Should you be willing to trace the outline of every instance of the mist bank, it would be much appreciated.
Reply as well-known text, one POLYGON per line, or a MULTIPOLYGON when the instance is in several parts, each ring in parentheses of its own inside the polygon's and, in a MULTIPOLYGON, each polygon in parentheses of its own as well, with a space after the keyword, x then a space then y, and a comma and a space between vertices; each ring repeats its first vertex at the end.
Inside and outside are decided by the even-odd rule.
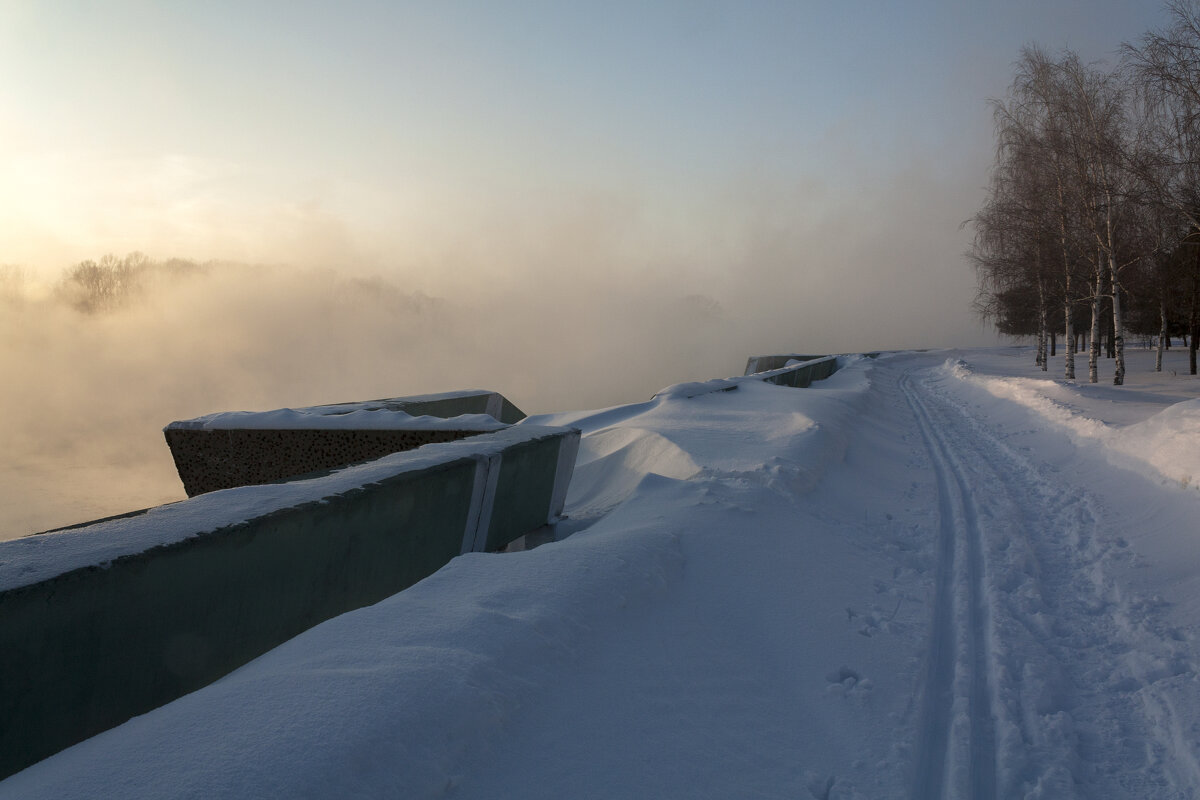
POLYGON ((156 253, 126 301, 86 311, 60 270, 0 268, 0 365, 7 379, 0 393, 0 436, 7 446, 0 470, 0 535, 5 538, 165 502, 183 497, 160 429, 171 421, 219 411, 259 410, 477 388, 499 391, 529 414, 595 408, 643 400, 667 384, 740 374, 747 356, 781 351, 824 352, 988 344, 996 341, 969 312, 975 280, 960 254, 967 244, 956 220, 965 196, 930 170, 916 169, 873 193, 843 196, 815 184, 791 191, 754 184, 714 200, 710 215, 672 217, 622 194, 573 197, 535 217, 518 210, 490 208, 460 219, 457 227, 429 228, 427 243, 390 262, 338 227, 307 259, 270 264, 171 261, 156 253), (712 210, 737 207, 727 218, 712 210))
POLYGON ((0 472, 0 535, 4 538, 183 498, 161 431, 167 422, 222 410, 257 410, 475 388, 497 389, 529 413, 631 402, 671 382, 737 371, 744 353, 729 337, 733 326, 715 299, 694 293, 663 296, 617 291, 602 299, 568 303, 512 288, 438 298, 407 290, 395 278, 351 276, 329 270, 217 263, 182 273, 153 273, 120 301, 99 309, 81 303, 77 286, 40 284, 11 269, 5 271, 0 302, 0 366, 7 378, 0 393, 0 438, 7 444, 0 472))

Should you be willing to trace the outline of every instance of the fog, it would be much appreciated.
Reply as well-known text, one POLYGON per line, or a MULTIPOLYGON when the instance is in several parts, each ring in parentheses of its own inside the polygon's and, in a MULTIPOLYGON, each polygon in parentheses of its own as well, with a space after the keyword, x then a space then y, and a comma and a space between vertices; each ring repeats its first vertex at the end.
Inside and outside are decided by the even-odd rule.
POLYGON ((106 4, 0 3, 0 72, 22 77, 0 85, 0 263, 21 266, 26 279, 0 303, 0 356, 7 375, 0 392, 0 538, 160 503, 182 493, 159 429, 174 419, 222 410, 259 409, 477 387, 498 390, 530 413, 638 401, 671 382, 739 373, 750 354, 991 344, 996 340, 969 311, 976 287, 960 223, 979 207, 993 154, 989 97, 1002 97, 1023 44, 1072 45, 1090 62, 1164 21, 1161 3, 1063 0, 993 4, 917 3, 458 4, 295 4, 283 15, 270 4, 106 4), (73 263, 132 251, 225 264, 189 281, 154 286, 118 313, 84 316, 57 301, 53 286, 73 263))
POLYGON ((258 410, 474 388, 498 390, 527 413, 599 407, 642 400, 672 382, 740 374, 747 356, 783 351, 826 352, 986 343, 991 338, 969 314, 974 275, 960 254, 967 242, 956 224, 970 193, 916 170, 871 193, 834 200, 816 186, 820 204, 803 194, 763 191, 725 199, 727 214, 666 224, 635 201, 590 195, 523 217, 497 212, 463 221, 469 236, 445 237, 419 251, 387 253, 380 242, 370 258, 361 246, 313 248, 320 258, 265 265, 215 263, 195 274, 147 279, 126 304, 108 312, 82 313, 63 294, 61 275, 8 266, 0 295, 0 364, 6 377, 0 396, 0 436, 6 444, 0 500, 0 539, 180 499, 183 494, 160 429, 168 422, 217 411, 258 410))

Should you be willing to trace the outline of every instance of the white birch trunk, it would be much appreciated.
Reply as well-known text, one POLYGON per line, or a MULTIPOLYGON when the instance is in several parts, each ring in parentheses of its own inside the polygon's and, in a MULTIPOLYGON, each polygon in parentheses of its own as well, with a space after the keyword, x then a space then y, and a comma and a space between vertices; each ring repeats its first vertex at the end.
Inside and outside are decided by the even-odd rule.
MULTIPOLYGON (((1121 306, 1121 296, 1120 287, 1114 276, 1112 302, 1113 306, 1115 357, 1115 363, 1113 384, 1117 386, 1123 385, 1125 373, 1124 339, 1121 306)), ((1113 266, 1115 271, 1115 262, 1113 266)))
POLYGON ((1096 272, 1091 311, 1091 329, 1089 345, 1089 383, 1098 383, 1098 362, 1100 350, 1101 322, 1101 294, 1103 290, 1103 273, 1098 267, 1096 272))
POLYGON ((1063 264, 1064 284, 1064 306, 1066 349, 1064 360, 1064 377, 1069 380, 1075 380, 1076 376, 1075 365, 1076 346, 1072 302, 1070 261, 1067 240, 1062 181, 1060 176, 1057 183, 1059 211, 1060 244, 1063 264))
POLYGON ((1075 365, 1076 343, 1072 304, 1069 293, 1064 305, 1065 323, 1065 366, 1064 377, 1069 380, 1075 380, 1075 365))
POLYGON ((1166 302, 1164 297, 1160 296, 1160 302, 1159 306, 1160 316, 1160 329, 1158 339, 1155 367, 1155 372, 1161 372, 1164 355, 1164 350, 1167 334, 1167 321, 1166 302))
POLYGON ((1038 285, 1039 299, 1039 342, 1038 346, 1039 352, 1038 362, 1042 371, 1048 371, 1049 348, 1048 315, 1043 281, 1039 279, 1038 285))
POLYGON ((1108 205, 1105 218, 1106 228, 1108 265, 1112 287, 1113 331, 1115 350, 1115 363, 1113 384, 1118 386, 1123 385, 1125 372, 1124 337, 1121 303, 1121 294, 1118 270, 1114 252, 1115 244, 1113 239, 1111 195, 1108 195, 1108 205))

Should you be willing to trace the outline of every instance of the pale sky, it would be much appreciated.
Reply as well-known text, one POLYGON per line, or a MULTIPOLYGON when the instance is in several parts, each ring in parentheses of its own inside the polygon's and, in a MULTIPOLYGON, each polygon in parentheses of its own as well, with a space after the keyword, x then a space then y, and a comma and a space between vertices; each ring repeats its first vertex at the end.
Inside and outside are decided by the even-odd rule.
POLYGON ((606 281, 685 284, 747 314, 755 301, 738 282, 826 293, 811 306, 834 321, 856 309, 875 314, 881 285, 923 276, 905 299, 908 317, 929 316, 920 298, 935 289, 955 302, 952 332, 914 328, 908 345, 937 344, 937 336, 969 336, 973 276, 962 254, 969 236, 957 228, 981 200, 992 150, 989 99, 1003 94, 1021 45, 1072 46, 1087 59, 1105 58, 1166 20, 1159 1, 1023 0, 1019 2, 619 2, 67 2, 0 0, 0 261, 55 272, 79 259, 140 249, 152 255, 282 262, 393 274, 434 293, 493 283, 571 286, 586 264, 588 287, 602 291, 606 281))

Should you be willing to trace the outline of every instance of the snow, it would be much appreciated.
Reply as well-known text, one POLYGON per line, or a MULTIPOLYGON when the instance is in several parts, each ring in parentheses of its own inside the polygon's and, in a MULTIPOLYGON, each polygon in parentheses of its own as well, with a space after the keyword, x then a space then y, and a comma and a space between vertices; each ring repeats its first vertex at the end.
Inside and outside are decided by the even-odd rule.
POLYGON ((254 412, 249 411, 219 412, 187 420, 171 422, 165 430, 219 430, 242 429, 275 430, 335 429, 344 430, 469 430, 492 431, 507 427, 498 418, 503 399, 498 393, 482 390, 459 391, 368 401, 254 412), (400 409, 433 402, 462 399, 487 394, 487 414, 465 414, 449 418, 425 415, 413 416, 400 409))
POLYGON ((401 411, 388 409, 364 409, 346 410, 346 406, 326 406, 297 409, 286 408, 263 412, 221 412, 168 424, 166 430, 306 430, 310 429, 363 430, 463 430, 492 431, 507 427, 491 416, 483 414, 467 414, 449 418, 427 416, 413 416, 401 411))
POLYGON ((207 493, 184 501, 156 507, 140 514, 103 521, 91 525, 0 542, 0 592, 30 585, 76 569, 106 565, 114 559, 202 535, 277 511, 306 503, 317 502, 405 472, 416 471, 458 458, 487 458, 520 441, 551 433, 544 427, 529 425, 453 442, 430 444, 414 450, 396 453, 371 462, 339 469, 323 476, 277 484, 239 487, 207 493))
POLYGON ((673 387, 640 404, 536 417, 520 425, 571 425, 584 430, 559 541, 519 553, 465 555, 403 593, 315 627, 216 683, 69 749, 0 783, 0 797, 419 797, 1182 798, 1200 795, 1200 469, 1200 385, 1170 352, 1168 373, 1152 373, 1153 353, 1133 350, 1126 387, 1068 383, 1035 369, 1029 347, 844 358, 839 373, 802 390, 743 380, 673 387))
POLYGON ((1089 394, 1076 393, 1063 381, 1010 377, 980 376, 960 360, 946 365, 959 379, 976 383, 997 397, 1008 399, 1034 410, 1048 422, 1066 430, 1077 440, 1093 439, 1102 444, 1119 463, 1132 459, 1142 462, 1163 478, 1200 490, 1200 449, 1195 446, 1200 440, 1200 399, 1181 400, 1177 395, 1151 391, 1146 387, 1147 381, 1132 380, 1136 389, 1094 386, 1089 394))

